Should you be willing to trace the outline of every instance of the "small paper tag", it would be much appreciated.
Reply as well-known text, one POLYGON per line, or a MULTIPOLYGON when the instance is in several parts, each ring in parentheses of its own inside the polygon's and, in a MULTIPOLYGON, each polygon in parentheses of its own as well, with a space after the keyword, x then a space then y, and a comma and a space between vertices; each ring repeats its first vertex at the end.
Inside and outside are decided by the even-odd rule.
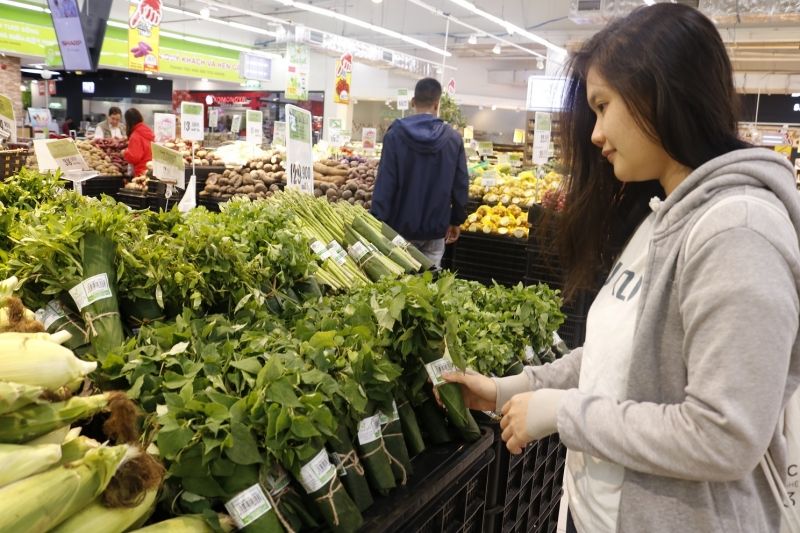
POLYGON ((320 241, 313 241, 310 246, 313 252, 319 256, 321 256, 327 249, 325 245, 325 244, 320 241))
POLYGON ((346 262, 347 257, 347 253, 342 249, 338 249, 340 250, 337 250, 334 256, 334 260, 337 264, 341 266, 342 265, 346 262))
POLYGON ((343 462, 340 457, 339 454, 334 452, 334 453, 330 454, 330 458, 331 462, 335 465, 337 471, 337 475, 340 477, 346 476, 347 472, 343 462))
POLYGON ((393 238, 391 242, 396 246, 403 248, 406 248, 409 244, 402 236, 398 234, 393 238))
POLYGON ((315 492, 331 481, 336 476, 336 469, 330 461, 329 456, 323 447, 314 458, 301 468, 300 473, 300 482, 308 494, 315 492))
POLYGON ((371 251, 360 241, 356 241, 354 244, 349 247, 348 251, 350 255, 356 262, 360 262, 362 258, 371 251))
POLYGON ((252 523, 265 514, 270 511, 272 507, 259 484, 256 484, 239 493, 225 504, 226 509, 238 528, 241 529, 252 523))
POLYGON ((36 320, 43 324, 47 331, 53 323, 61 318, 65 317, 67 313, 60 301, 56 300, 51 300, 44 308, 40 309, 36 312, 36 320))
POLYGON ((531 345, 526 345, 524 348, 524 360, 529 363, 534 361, 535 357, 535 354, 533 349, 531 345))
POLYGON ((98 301, 112 297, 109 281, 106 273, 101 273, 85 280, 69 290, 69 292, 79 310, 83 310, 87 306, 98 301))
POLYGON ((377 412, 380 419, 381 427, 391 422, 393 422, 399 419, 399 414, 397 408, 396 402, 394 400, 392 406, 392 412, 387 415, 381 411, 377 412))
POLYGON ((276 463, 267 475, 266 473, 266 483, 271 495, 275 496, 288 486, 290 482, 289 473, 276 463))
POLYGON ((455 367, 450 359, 442 358, 425 365, 426 370, 434 386, 435 387, 447 382, 440 377, 444 374, 450 373, 455 371, 455 367))
POLYGON ((358 426, 358 440, 359 444, 364 445, 382 438, 380 417, 376 415, 361 420, 358 426))

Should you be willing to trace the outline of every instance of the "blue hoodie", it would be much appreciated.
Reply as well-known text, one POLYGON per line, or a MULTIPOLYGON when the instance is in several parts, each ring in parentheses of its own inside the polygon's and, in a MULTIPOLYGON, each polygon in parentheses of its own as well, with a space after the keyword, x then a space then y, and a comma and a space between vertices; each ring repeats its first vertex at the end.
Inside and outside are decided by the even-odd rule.
POLYGON ((372 198, 371 211, 375 217, 385 222, 405 238, 411 240, 427 240, 444 238, 449 225, 461 225, 466 218, 465 209, 468 197, 468 175, 462 138, 452 127, 430 114, 418 114, 394 121, 384 137, 382 154, 378 174, 372 198))

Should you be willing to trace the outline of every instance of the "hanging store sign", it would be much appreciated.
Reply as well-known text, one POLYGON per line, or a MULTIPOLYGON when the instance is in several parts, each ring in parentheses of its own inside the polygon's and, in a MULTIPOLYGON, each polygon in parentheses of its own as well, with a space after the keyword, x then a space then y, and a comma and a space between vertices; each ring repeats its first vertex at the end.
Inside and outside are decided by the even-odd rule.
POLYGON ((128 38, 128 67, 132 69, 149 72, 159 72, 159 27, 162 17, 162 7, 161 0, 131 0, 129 5, 128 38))
POLYGON ((336 62, 336 68, 335 83, 334 100, 336 103, 349 104, 350 100, 351 88, 352 62, 352 54, 345 52, 336 62))
POLYGON ((310 55, 308 47, 294 44, 287 45, 286 57, 287 67, 287 71, 285 95, 286 99, 303 101, 308 100, 308 92, 310 61, 310 55))

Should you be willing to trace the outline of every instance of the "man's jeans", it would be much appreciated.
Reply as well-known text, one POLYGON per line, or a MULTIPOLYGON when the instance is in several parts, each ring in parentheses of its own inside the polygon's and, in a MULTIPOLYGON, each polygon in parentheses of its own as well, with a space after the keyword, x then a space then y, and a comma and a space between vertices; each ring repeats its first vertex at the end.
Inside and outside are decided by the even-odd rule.
POLYGON ((445 239, 443 238, 438 239, 419 241, 410 241, 415 246, 429 259, 433 262, 436 270, 441 269, 441 260, 445 251, 445 239))

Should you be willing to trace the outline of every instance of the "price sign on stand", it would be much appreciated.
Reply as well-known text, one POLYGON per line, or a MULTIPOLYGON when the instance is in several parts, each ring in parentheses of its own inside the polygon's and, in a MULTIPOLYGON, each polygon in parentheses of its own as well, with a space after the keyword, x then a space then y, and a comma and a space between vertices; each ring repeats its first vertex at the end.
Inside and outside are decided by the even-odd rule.
POLYGON ((311 112, 292 105, 286 105, 286 129, 287 178, 287 187, 297 189, 312 195, 314 191, 313 178, 313 157, 311 139, 311 112))
POLYGON ((398 89, 397 96, 397 109, 404 111, 409 109, 409 103, 410 99, 408 93, 408 89, 398 89))
POLYGON ((64 178, 73 182, 73 188, 78 194, 82 194, 82 182, 92 178, 98 176, 98 172, 91 170, 72 139, 51 140, 45 144, 47 151, 55 163, 63 172, 64 178))
POLYGON ((238 114, 233 116, 232 120, 231 131, 233 133, 238 134, 241 128, 241 115, 238 115, 238 114))
POLYGON ((479 156, 487 156, 487 157, 492 155, 494 151, 492 142, 487 142, 481 141, 477 143, 477 150, 479 156))
POLYGON ((185 189, 185 164, 182 155, 178 152, 154 143, 150 143, 153 157, 153 175, 157 178, 168 183, 177 185, 181 189, 185 189))
POLYGON ((532 160, 533 164, 546 164, 550 155, 551 133, 551 114, 544 112, 535 112, 535 119, 532 160))
POLYGON ((286 122, 282 121, 275 121, 273 129, 273 137, 272 144, 275 146, 286 146, 286 122))
POLYGON ((329 133, 329 142, 333 147, 337 148, 342 146, 342 137, 341 133, 342 129, 342 119, 338 118, 330 118, 328 123, 329 133))
POLYGON ((248 110, 246 112, 246 142, 261 146, 263 142, 263 115, 262 111, 248 110))
POLYGON ((170 141, 176 138, 176 115, 167 113, 154 113, 154 126, 155 142, 165 142, 170 141))
POLYGON ((377 128, 362 128, 362 145, 364 150, 369 150, 371 151, 375 149, 377 137, 377 128))
POLYGON ((214 108, 209 110, 209 122, 208 127, 211 129, 215 129, 218 127, 219 119, 219 112, 220 112, 219 108, 214 108))
POLYGON ((518 144, 524 144, 525 138, 525 131, 522 129, 515 129, 514 132, 513 139, 513 143, 518 144))
POLYGON ((181 136, 183 140, 202 141, 204 137, 204 131, 203 120, 204 108, 203 104, 188 102, 181 102, 181 136))
POLYGON ((466 141, 470 141, 474 139, 474 130, 473 126, 465 126, 464 131, 463 139, 466 143, 466 141))
POLYGON ((16 142, 17 138, 16 131, 16 122, 11 99, 0 94, 0 140, 6 139, 10 142, 16 142))

